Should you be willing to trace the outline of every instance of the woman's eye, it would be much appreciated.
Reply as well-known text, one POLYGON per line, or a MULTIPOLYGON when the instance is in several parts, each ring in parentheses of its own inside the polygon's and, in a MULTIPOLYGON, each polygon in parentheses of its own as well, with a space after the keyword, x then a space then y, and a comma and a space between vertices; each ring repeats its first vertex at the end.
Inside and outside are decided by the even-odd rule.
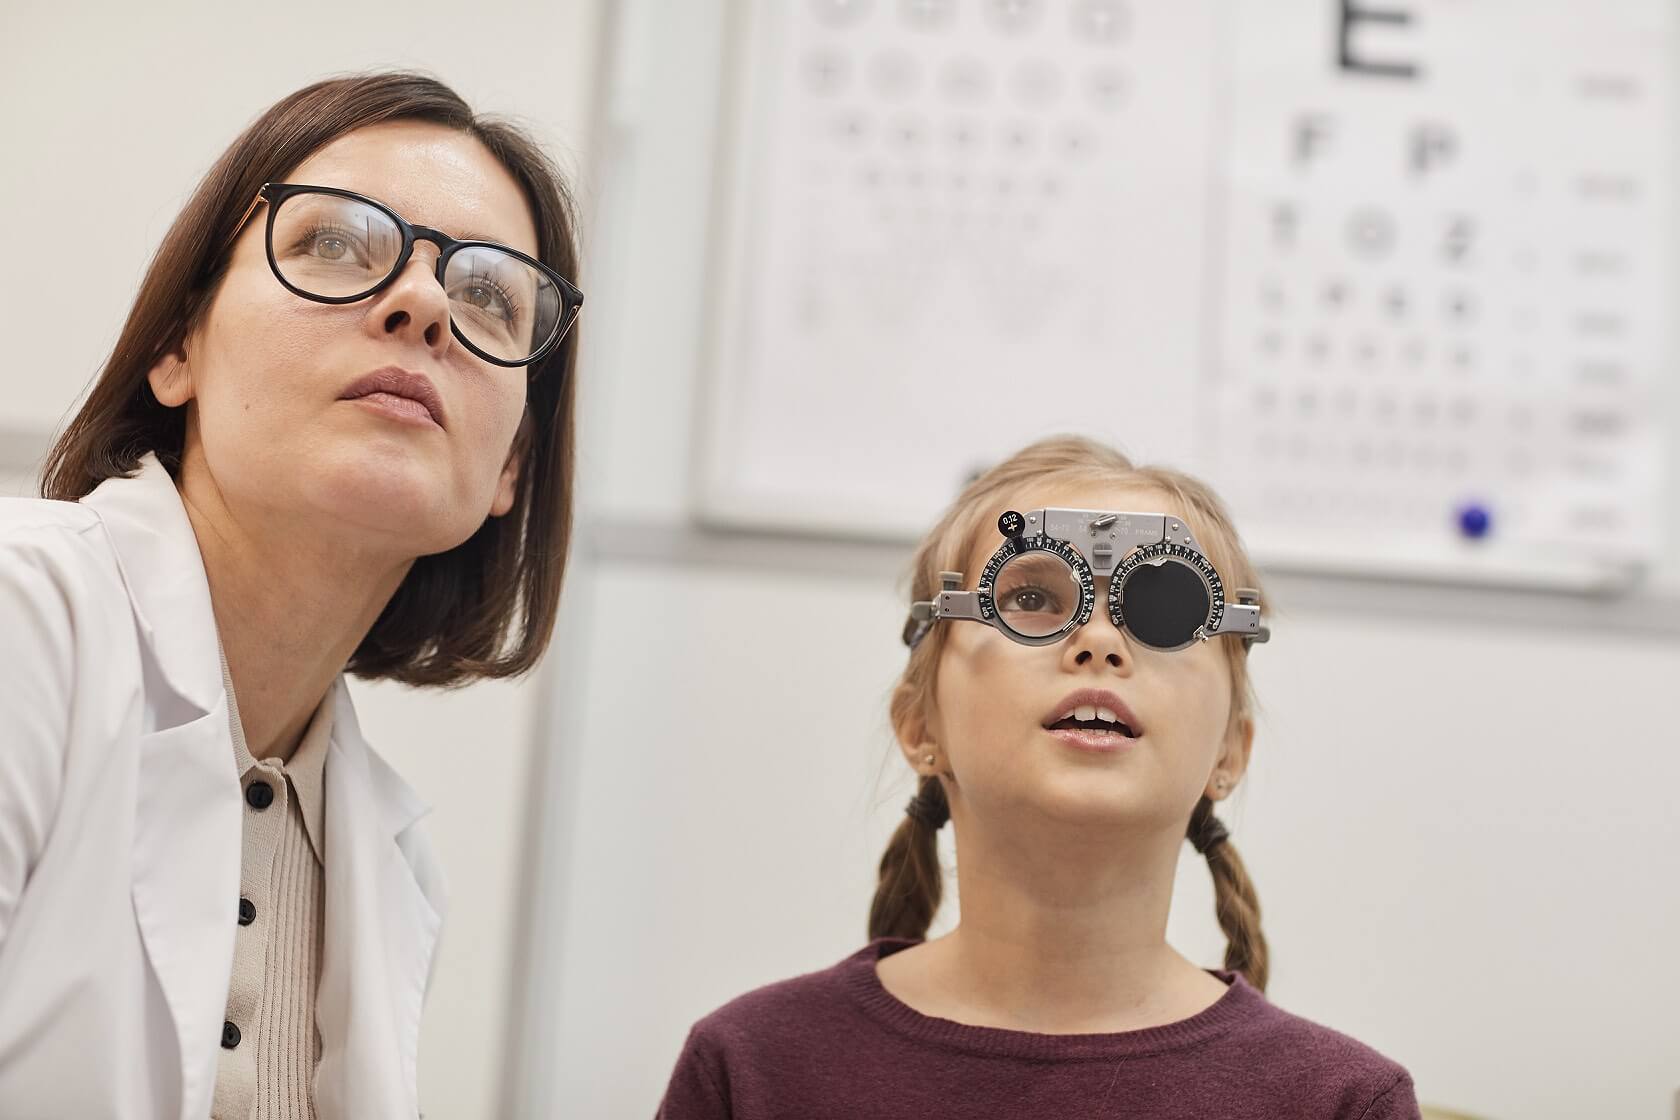
POLYGON ((464 304, 476 311, 505 323, 511 323, 517 318, 518 312, 511 299, 493 281, 468 281, 457 289, 453 297, 456 301, 464 304))
POLYGON ((324 225, 309 232, 297 242, 297 250, 307 257, 326 263, 365 263, 369 255, 360 239, 344 230, 324 225))
POLYGON ((485 310, 497 311, 503 306, 503 302, 494 290, 484 285, 471 285, 463 291, 463 299, 472 306, 485 310))
POLYGON ((328 260, 340 260, 349 253, 349 245, 343 238, 333 235, 322 235, 315 240, 314 250, 316 255, 328 260))

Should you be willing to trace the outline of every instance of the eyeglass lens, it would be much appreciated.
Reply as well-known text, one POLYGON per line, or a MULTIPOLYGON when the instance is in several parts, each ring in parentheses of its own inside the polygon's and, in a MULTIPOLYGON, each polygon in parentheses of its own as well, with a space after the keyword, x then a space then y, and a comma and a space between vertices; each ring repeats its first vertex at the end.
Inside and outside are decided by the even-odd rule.
POLYGON ((1210 596, 1199 574, 1186 564, 1173 561, 1142 564, 1132 570, 1120 588, 1120 606, 1126 628, 1143 644, 1160 649, 1178 648, 1191 640, 1197 629, 1206 624, 1211 606, 1210 596))
POLYGON ((1044 551, 1026 551, 1014 556, 1000 568, 993 580, 993 602, 1003 623, 1015 632, 1029 638, 1046 637, 1058 631, 1074 618, 1080 608, 1081 594, 1080 585, 1071 567, 1059 557, 1044 551))

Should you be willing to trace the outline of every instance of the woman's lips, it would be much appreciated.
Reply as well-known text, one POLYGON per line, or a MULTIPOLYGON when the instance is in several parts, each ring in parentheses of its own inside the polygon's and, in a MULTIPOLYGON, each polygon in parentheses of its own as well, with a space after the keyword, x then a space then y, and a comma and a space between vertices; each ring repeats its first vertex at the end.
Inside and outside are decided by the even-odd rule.
POLYGON ((359 399, 382 394, 411 400, 425 408, 435 426, 443 429, 447 423, 442 399, 433 383, 424 374, 393 365, 379 368, 362 376, 344 390, 340 399, 359 399))
POLYGON ((441 430, 425 404, 413 399, 386 392, 377 392, 349 399, 349 403, 360 405, 393 420, 418 426, 441 430))
POLYGON ((1049 734, 1074 748, 1095 753, 1114 753, 1130 749, 1139 740, 1116 732, 1100 731, 1081 728, 1061 728, 1057 729, 1047 729, 1049 734))

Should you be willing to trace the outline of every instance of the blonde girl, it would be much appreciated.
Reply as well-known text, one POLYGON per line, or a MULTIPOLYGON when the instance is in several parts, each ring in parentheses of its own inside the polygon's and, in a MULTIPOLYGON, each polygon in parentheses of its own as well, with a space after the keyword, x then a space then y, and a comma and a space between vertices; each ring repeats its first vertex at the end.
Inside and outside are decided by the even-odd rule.
POLYGON ((1110 1117, 1243 1120, 1402 1120, 1420 1115, 1407 1071, 1357 1041, 1281 1010, 1267 1000, 1268 955, 1255 888, 1215 809, 1237 789, 1249 763, 1254 725, 1247 657, 1265 635, 1258 578, 1220 501, 1202 482, 1172 470, 1136 466, 1118 452, 1084 438, 1036 442, 973 481, 928 535, 914 556, 908 661, 890 704, 894 733, 919 785, 883 857, 869 920, 870 944, 831 968, 748 993, 697 1023, 680 1055, 659 1114, 662 1120, 845 1117, 849 1120, 1110 1117), (1178 860, 1186 840, 1208 863, 1227 946, 1223 969, 1201 969, 1167 944, 1166 928, 1178 860), (951 933, 926 939, 943 891, 936 836, 953 827, 962 914, 951 933))

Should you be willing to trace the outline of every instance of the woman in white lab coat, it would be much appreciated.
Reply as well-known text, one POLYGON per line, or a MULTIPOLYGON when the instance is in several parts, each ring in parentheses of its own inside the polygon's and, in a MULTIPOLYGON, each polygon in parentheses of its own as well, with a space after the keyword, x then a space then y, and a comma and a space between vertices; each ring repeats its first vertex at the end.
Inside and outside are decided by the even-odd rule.
POLYGON ((418 824, 425 807, 359 735, 344 674, 439 687, 529 670, 552 632, 570 526, 576 253, 570 197, 554 168, 518 130, 478 117, 446 86, 413 74, 374 74, 317 83, 270 108, 215 164, 165 237, 98 383, 47 459, 40 500, 0 501, 0 1116, 413 1118, 420 1015, 444 908, 439 870, 418 824))

